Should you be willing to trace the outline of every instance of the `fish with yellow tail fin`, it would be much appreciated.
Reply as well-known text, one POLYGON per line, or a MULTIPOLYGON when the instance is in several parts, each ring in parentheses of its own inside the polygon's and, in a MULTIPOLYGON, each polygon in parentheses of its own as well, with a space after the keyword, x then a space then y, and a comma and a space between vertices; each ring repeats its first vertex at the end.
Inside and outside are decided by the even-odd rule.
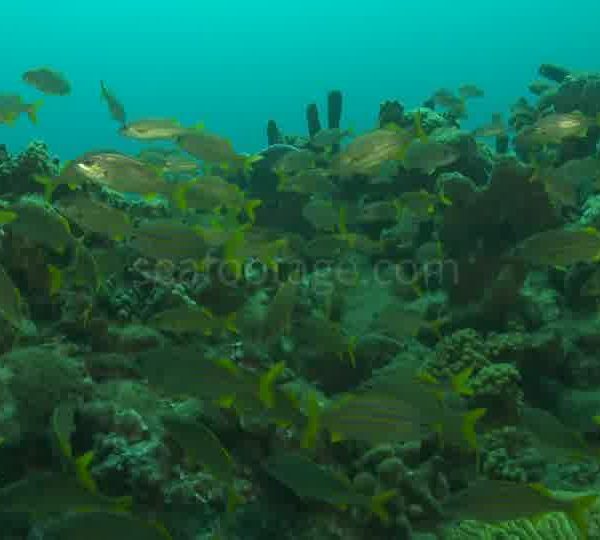
POLYGON ((106 85, 104 81, 100 81, 101 97, 106 103, 110 113, 111 117, 123 127, 126 123, 126 112, 124 107, 114 94, 106 85))
POLYGON ((430 193, 425 190, 406 192, 400 195, 394 202, 398 212, 406 209, 410 211, 411 215, 419 219, 430 219, 435 213, 437 206, 442 205, 448 205, 452 203, 443 197, 430 193))
POLYGON ((206 335, 212 335, 225 330, 231 331, 237 334, 237 329, 235 325, 235 312, 227 317, 217 317, 207 308, 194 305, 184 304, 184 305, 168 309, 158 313, 149 319, 148 324, 157 329, 177 334, 181 334, 200 333, 206 335))
POLYGON ((418 170, 426 174, 430 175, 440 168, 454 163, 459 158, 460 154, 458 150, 449 144, 433 140, 426 140, 416 139, 410 143, 405 152, 402 162, 405 169, 410 170, 418 170))
POLYGON ((26 114, 33 125, 37 124, 37 116, 39 109, 43 103, 41 100, 34 103, 26 103, 19 95, 11 94, 0 94, 0 124, 6 124, 12 127, 21 114, 26 114))
POLYGON ((265 468, 271 476, 294 492, 300 498, 325 502, 334 506, 344 508, 349 505, 365 507, 384 523, 388 523, 390 519, 389 513, 385 507, 388 502, 395 498, 397 494, 396 490, 383 491, 371 497, 358 492, 354 489, 349 479, 340 473, 322 466, 299 454, 281 454, 270 457, 265 464, 265 468))
POLYGON ((481 478, 466 489, 450 496, 443 507, 447 513, 455 519, 463 520, 470 519, 493 523, 522 518, 529 518, 553 512, 565 512, 578 527, 583 539, 588 539, 589 524, 588 511, 598 500, 598 494, 567 494, 563 492, 552 492, 540 484, 524 484, 481 478))
POLYGON ((189 129, 184 133, 175 138, 177 145, 183 150, 198 159, 222 167, 227 170, 236 171, 241 171, 244 175, 248 175, 254 163, 261 159, 261 156, 247 156, 242 154, 238 154, 234 149, 231 141, 214 133, 210 133, 203 129, 189 129))
POLYGON ((64 254, 67 250, 75 247, 76 241, 71 232, 70 225, 66 218, 58 213, 54 207, 43 200, 36 197, 23 197, 9 209, 17 214, 17 218, 4 226, 18 236, 26 237, 30 241, 44 246, 60 254, 64 254))
POLYGON ((282 374, 285 369, 285 362, 280 362, 273 365, 263 377, 261 377, 259 384, 259 398, 267 408, 272 408, 275 403, 275 396, 273 390, 274 384, 277 378, 282 374))
POLYGON ((566 267, 581 262, 595 262, 600 260, 600 232, 592 227, 577 229, 554 229, 535 234, 522 241, 515 249, 515 255, 530 263, 535 264, 559 267, 566 267))
POLYGON ((215 212, 223 208, 231 209, 237 214, 244 211, 250 222, 255 222, 255 210, 260 206, 261 201, 257 199, 246 199, 243 191, 236 185, 229 182, 218 176, 202 176, 190 181, 179 183, 172 193, 172 200, 181 211, 192 210, 201 210, 209 212, 215 212))
POLYGON ((349 334, 343 329, 341 325, 323 317, 315 317, 301 320, 298 327, 298 334, 311 341, 316 349, 322 354, 335 354, 342 360, 348 358, 351 366, 356 366, 356 349, 358 342, 358 337, 349 334))
POLYGON ((16 212, 5 210, 0 210, 0 226, 13 222, 16 218, 17 220, 17 216, 16 212))
POLYGON ((0 317, 7 321, 16 329, 22 331, 26 330, 30 322, 26 319, 24 311, 23 303, 20 292, 9 275, 4 268, 0 264, 0 317))
POLYGON ((170 118, 149 118, 135 121, 123 125, 119 132, 123 136, 134 139, 143 141, 172 140, 187 133, 188 129, 182 126, 176 119, 170 118))
POLYGON ((112 239, 118 241, 122 241, 132 233, 133 225, 128 214, 120 210, 91 197, 81 192, 76 192, 72 196, 61 198, 56 202, 56 206, 63 215, 76 224, 88 233, 95 233, 112 239))
POLYGON ((431 428, 422 418, 418 409, 404 400, 388 395, 370 392, 361 394, 349 394, 335 400, 320 413, 320 425, 330 433, 333 442, 345 440, 358 440, 368 442, 374 445, 393 442, 404 442, 409 440, 420 439, 431 433, 431 428))
POLYGON ((122 153, 113 151, 105 152, 88 152, 77 158, 70 164, 76 175, 83 176, 88 182, 109 188, 122 193, 135 193, 148 198, 161 194, 169 194, 173 186, 162 177, 162 171, 137 159, 122 153))
POLYGON ((129 245, 144 256, 156 259, 166 259, 178 262, 189 259, 194 260, 198 265, 203 260, 208 251, 209 247, 202 235, 202 231, 176 220, 162 219, 142 221, 132 232, 129 238, 129 245))
POLYGON ((71 443, 71 438, 75 430, 75 413, 76 407, 75 403, 69 402, 65 402, 58 405, 54 410, 51 419, 51 430, 57 450, 63 460, 65 460, 70 469, 73 464, 74 455, 71 443))
POLYGON ((392 129, 381 128, 359 136, 355 139, 333 159, 332 170, 343 178, 347 178, 354 175, 377 176, 388 162, 400 160, 403 156, 409 143, 413 140, 414 134, 409 130, 404 130, 396 127, 392 129))
POLYGON ((169 433, 185 453, 187 458, 195 465, 202 465, 208 469, 211 474, 228 486, 228 511, 232 512, 242 499, 235 489, 235 463, 227 449, 223 445, 215 433, 203 424, 195 422, 192 423, 173 419, 162 419, 169 433))
POLYGON ((16 512, 28 514, 37 519, 42 519, 60 513, 79 511, 88 511, 92 509, 120 512, 127 509, 131 506, 131 498, 127 497, 114 498, 103 495, 96 490, 91 490, 72 474, 52 472, 35 472, 26 476, 21 480, 7 485, 0 489, 0 503, 5 512, 16 512))
POLYGON ((50 537, 65 540, 105 540, 109 538, 155 540, 174 540, 163 524, 155 521, 147 521, 131 515, 114 511, 106 511, 92 510, 79 513, 71 513, 45 527, 44 534, 50 537))

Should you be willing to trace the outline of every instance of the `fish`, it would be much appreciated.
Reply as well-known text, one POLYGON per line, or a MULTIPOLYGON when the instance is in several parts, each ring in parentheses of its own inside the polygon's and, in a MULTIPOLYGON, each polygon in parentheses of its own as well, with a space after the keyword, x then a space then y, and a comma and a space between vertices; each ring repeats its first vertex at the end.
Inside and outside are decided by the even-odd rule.
POLYGON ((40 67, 25 72, 22 76, 24 82, 34 87, 45 94, 60 96, 65 96, 71 94, 71 85, 64 75, 57 71, 47 67, 40 67))
MULTIPOLYGON (((67 273, 68 277, 72 280, 74 286, 86 289, 91 289, 94 293, 99 290, 103 282, 103 273, 92 250, 88 249, 82 242, 78 242, 76 249, 75 260, 72 265, 68 268, 67 273)), ((110 250, 114 254, 114 248, 110 250)))
POLYGON ((551 82, 542 79, 538 79, 531 82, 528 86, 528 90, 533 94, 537 96, 541 96, 550 90, 557 86, 551 82))
POLYGON ((94 233, 119 241, 123 240, 131 234, 133 227, 131 220, 128 214, 103 202, 94 199, 90 196, 80 192, 68 198, 62 198, 56 201, 56 206, 62 215, 75 223, 85 231, 94 233))
POLYGON ((338 226, 340 222, 340 208, 331 201, 329 200, 317 198, 314 198, 302 208, 302 216, 318 230, 329 231, 335 230, 338 226))
POLYGON ((282 176, 276 190, 283 192, 291 192, 309 194, 318 194, 327 195, 336 191, 336 186, 331 178, 331 174, 328 169, 320 168, 312 168, 300 171, 290 175, 286 175, 282 176))
POLYGON ((501 136, 506 134, 507 129, 504 123, 502 115, 499 113, 493 113, 492 117, 490 122, 473 130, 472 135, 475 137, 496 137, 501 136))
POLYGON ((557 229, 540 232, 525 239, 515 248, 515 255, 520 258, 532 264, 545 265, 559 267, 565 267, 581 262, 595 262, 600 260, 600 232, 591 227, 578 229, 557 229))
POLYGON ((164 140, 168 141, 175 140, 179 137, 184 135, 190 130, 180 125, 178 120, 171 118, 146 118, 125 124, 120 128, 119 133, 124 136, 133 139, 144 141, 151 141, 164 140))
POLYGON ((280 364, 276 364, 266 372, 260 374, 243 369, 227 358, 209 359, 193 346, 151 350, 140 355, 137 360, 140 372, 148 381, 151 386, 169 395, 194 397, 212 402, 222 407, 236 411, 241 416, 245 416, 255 419, 264 419, 282 426, 303 425, 306 419, 297 402, 287 390, 275 385, 277 375, 281 369, 280 364), (171 358, 172 362, 165 362, 165 358, 171 358))
POLYGON ((16 219, 4 227, 12 233, 48 248, 60 254, 64 254, 67 250, 75 247, 76 241, 72 234, 68 220, 57 212, 51 205, 34 197, 24 197, 9 208, 18 215, 16 219))
POLYGON ((455 519, 472 519, 492 523, 541 515, 552 512, 565 512, 579 528, 583 538, 587 538, 588 525, 587 510, 599 499, 597 494, 574 494, 570 497, 553 493, 540 484, 522 484, 499 480, 480 479, 466 489, 450 496, 444 505, 445 511, 455 519))
POLYGON ((548 411, 542 409, 525 406, 520 410, 520 420, 524 428, 534 434, 544 452, 548 453, 554 457, 566 455, 573 458, 579 458, 592 457, 596 459, 600 458, 600 453, 595 449, 589 446, 582 435, 564 425, 561 421, 548 411))
POLYGON ((121 153, 109 151, 110 152, 93 152, 87 153, 75 160, 72 165, 77 174, 83 175, 90 182, 107 187, 119 192, 134 193, 146 196, 169 193, 171 189, 171 185, 163 179, 157 170, 141 161, 121 153))
POLYGON ((335 157, 332 169, 343 178, 359 175, 372 176, 377 175, 382 167, 390 161, 401 159, 414 135, 409 130, 395 129, 386 129, 382 128, 367 133, 357 137, 335 157))
POLYGON ((432 431, 432 427, 423 421, 418 409, 407 402, 388 394, 378 394, 373 392, 358 394, 351 394, 338 398, 321 412, 318 421, 330 434, 333 442, 344 440, 354 440, 363 441, 375 445, 393 442, 397 443, 423 438, 432 431))
POLYGON ((465 99, 479 98, 484 97, 485 93, 482 89, 473 84, 464 84, 458 88, 458 94, 460 98, 465 99))
POLYGON ((285 180, 286 175, 292 175, 301 172, 305 170, 314 168, 316 165, 317 156, 314 151, 307 149, 298 149, 290 146, 288 151, 278 158, 273 166, 273 170, 281 180, 285 180))
POLYGON ((23 307, 24 306, 19 289, 17 288, 12 279, 6 271, 4 267, 0 264, 0 316, 18 330, 25 328, 26 324, 26 319, 23 307))
POLYGON ((117 98, 113 92, 107 87, 104 81, 100 81, 101 97, 106 103, 111 117, 122 126, 125 126, 127 117, 125 109, 121 102, 117 98))
POLYGON ((462 97, 458 96, 452 91, 445 88, 441 88, 435 92, 431 97, 433 104, 449 111, 450 113, 459 118, 466 117, 467 113, 465 101, 462 97))
POLYGON ((0 94, 0 124, 13 125, 21 114, 26 114, 32 124, 37 124, 37 118, 38 112, 43 103, 44 102, 39 101, 32 103, 28 103, 24 102, 21 96, 13 94, 0 94))
POLYGON ((275 295, 269 304, 262 326, 262 339, 266 341, 272 341, 278 338, 291 328, 291 324, 292 314, 299 298, 299 293, 301 276, 297 274, 292 274, 288 279, 279 286, 275 295))
POLYGON ((231 142, 227 139, 219 135, 208 132, 202 129, 191 129, 180 135, 175 140, 177 145, 183 150, 198 159, 208 163, 217 165, 231 171, 240 171, 247 175, 249 174, 253 164, 263 158, 260 155, 250 156, 239 154, 235 151, 231 142))
POLYGON ((218 176, 211 175, 197 177, 196 179, 186 182, 181 182, 172 189, 171 199, 177 208, 183 211, 191 209, 209 212, 215 211, 225 208, 233 210, 236 215, 243 211, 252 223, 255 219, 255 211, 262 202, 258 199, 246 199, 244 192, 236 185, 218 176))
POLYGON ((357 221, 360 223, 368 223, 391 222, 397 221, 400 216, 400 210, 397 202, 393 201, 382 200, 363 204, 360 208, 357 217, 357 221))
POLYGON ((167 155, 163 164, 162 163, 163 170, 163 174, 178 175, 183 175, 185 174, 195 176, 200 171, 200 163, 196 160, 180 154, 175 153, 167 155))
POLYGON ((202 423, 198 422, 188 422, 172 418, 163 418, 163 423, 167 429, 169 434, 184 451, 187 459, 195 465, 202 465, 216 478, 227 485, 228 495, 227 509, 230 513, 242 500, 241 496, 236 492, 235 479, 235 473, 236 465, 229 452, 223 445, 215 433, 202 423))
MULTIPOLYGON (((166 331, 177 334, 201 333, 205 335, 211 335, 216 331, 224 328, 228 325, 220 318, 212 314, 208 309, 192 305, 184 304, 182 306, 171 308, 153 315, 148 321, 149 325, 162 331, 166 331)), ((230 326, 231 330, 236 328, 230 326)))
POLYGON ((409 211, 412 217, 421 220, 426 219, 430 219, 435 213, 437 206, 441 204, 446 205, 451 205, 450 201, 442 196, 430 193, 424 189, 419 191, 405 192, 395 199, 394 203, 399 211, 409 211))
POLYGON ((206 466, 215 477, 228 484, 232 484, 235 478, 235 463, 230 454, 212 430, 200 422, 191 422, 173 418, 163 418, 162 421, 169 433, 182 448, 192 463, 206 466))
POLYGON ((438 240, 431 240, 420 245, 415 252, 415 261, 421 265, 426 265, 430 263, 438 263, 442 262, 443 256, 443 244, 438 240))
POLYGON ((567 113, 552 113, 539 119, 531 128, 527 135, 527 141, 536 144, 559 144, 566 138, 581 138, 586 136, 589 128, 595 125, 600 125, 600 116, 593 118, 585 115, 579 111, 574 111, 567 113))
POLYGON ((426 174, 432 174, 439 168, 452 164, 459 158, 460 154, 457 149, 450 145, 432 140, 425 140, 416 139, 409 144, 403 157, 402 162, 404 168, 408 170, 418 170, 426 174))
POLYGON ((596 269, 587 279, 580 289, 580 295, 587 297, 600 297, 600 269, 596 269))
POLYGON ((7 485, 0 490, 0 503, 4 511, 16 512, 29 514, 38 519, 49 517, 53 514, 62 513, 84 508, 89 509, 106 510, 118 512, 128 508, 131 503, 131 499, 127 497, 119 498, 108 497, 85 487, 77 477, 71 474, 52 472, 32 472, 21 480, 7 485))
POLYGON ((265 468, 271 476, 294 492, 299 498, 320 501, 336 506, 352 505, 365 507, 385 523, 389 521, 390 517, 385 505, 397 495, 396 490, 383 491, 372 497, 365 496, 355 490, 347 477, 319 465, 302 455, 290 453, 286 454, 281 453, 270 457, 265 464, 265 468))
POLYGON ((546 167, 540 166, 535 170, 531 181, 541 181, 543 184, 552 201, 560 205, 577 208, 579 204, 579 191, 587 185, 592 186, 597 186, 600 179, 600 159, 593 157, 585 157, 587 158, 573 159, 568 161, 557 167, 546 167))
POLYGON ((302 252, 306 257, 319 259, 320 258, 327 258, 329 259, 341 256, 345 252, 351 249, 351 247, 346 237, 340 234, 319 234, 308 242, 302 247, 302 252))
POLYGON ((323 317, 306 318, 299 322, 297 332, 308 340, 319 353, 325 355, 336 354, 342 361, 347 355, 351 366, 356 366, 356 347, 358 338, 347 333, 341 325, 323 317))
POLYGON ((280 238, 275 240, 271 240, 264 237, 259 233, 251 231, 247 232, 247 228, 241 227, 229 235, 223 247, 223 260, 234 273, 237 278, 241 277, 242 270, 245 268, 245 263, 250 259, 254 259, 260 262, 275 272, 278 272, 278 261, 284 256, 287 249, 287 238, 280 238))
POLYGON ((418 311, 401 306, 396 303, 392 303, 384 307, 379 313, 377 318, 373 323, 373 329, 380 331, 391 337, 402 339, 409 337, 415 337, 422 328, 433 325, 426 320, 424 314, 418 311))
POLYGON ((40 184, 44 189, 44 198, 48 203, 52 202, 53 195, 56 189, 61 186, 67 186, 71 191, 75 191, 90 182, 89 178, 79 170, 75 161, 67 161, 61 168, 58 174, 53 176, 38 174, 33 175, 34 181, 40 184))
POLYGON ((347 129, 337 128, 330 128, 328 129, 322 129, 313 135, 310 139, 310 144, 317 148, 322 149, 335 146, 341 143, 342 140, 347 137, 352 135, 352 131, 347 129))
POLYGON ((382 372, 364 383, 359 391, 377 395, 388 395, 401 399, 418 410, 421 424, 429 427, 430 432, 436 432, 441 443, 448 444, 465 451, 479 451, 476 427, 477 423, 487 412, 485 408, 467 409, 461 396, 471 396, 473 392, 468 382, 473 369, 472 365, 446 380, 439 380, 428 373, 416 369, 412 366, 399 365, 392 370, 382 372))
POLYGON ((158 220, 147 220, 142 222, 134 228, 129 238, 129 245, 144 256, 156 259, 167 259, 177 262, 189 259, 198 263, 203 260, 208 251, 208 246, 201 233, 195 228, 176 220, 162 219, 158 220))
POLYGON ((74 455, 71 442, 71 438, 75 430, 75 420, 76 404, 72 402, 63 402, 54 409, 51 419, 51 432, 59 454, 62 458, 66 459, 68 465, 71 465, 74 459, 74 455))
POLYGON ((184 451, 187 459, 197 466, 202 465, 216 478, 227 485, 228 495, 227 509, 230 513, 242 501, 242 497, 236 492, 235 479, 235 473, 236 465, 228 450, 223 445, 215 433, 204 424, 200 422, 189 422, 171 418, 163 418, 163 423, 167 429, 169 434, 184 451))
POLYGON ((103 511, 93 510, 67 514, 49 524, 44 527, 44 535, 63 540, 79 540, 83 538, 87 540, 104 540, 108 538, 116 538, 134 540, 173 540, 167 529, 158 521, 147 521, 126 513, 107 510, 103 511))

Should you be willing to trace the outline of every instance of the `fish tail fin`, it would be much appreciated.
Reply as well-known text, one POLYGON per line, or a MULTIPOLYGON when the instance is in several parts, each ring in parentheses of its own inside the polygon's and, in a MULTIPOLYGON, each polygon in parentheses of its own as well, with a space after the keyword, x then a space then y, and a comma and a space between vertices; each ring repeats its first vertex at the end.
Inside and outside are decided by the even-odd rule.
POLYGON ((370 504, 370 509, 372 513, 376 516, 384 523, 388 523, 390 519, 389 511, 386 508, 386 504, 391 500, 397 496, 397 492, 394 488, 390 490, 384 491, 372 497, 370 504))
POLYGON ((228 489, 226 505, 226 511, 229 516, 235 511, 238 506, 244 502, 243 498, 235 489, 232 484, 228 489))
POLYGON ((263 159, 263 156, 258 154, 249 156, 243 158, 242 169, 243 175, 246 179, 251 175, 254 164, 258 162, 263 159))
POLYGON ((356 367, 356 349, 358 341, 358 336, 351 336, 348 340, 347 352, 351 366, 354 368, 356 367))
POLYGON ((416 137, 422 141, 427 141, 428 137, 424 130, 422 123, 422 114, 420 109, 417 109, 414 114, 414 125, 416 137))
POLYGON ((186 196, 187 192, 189 189, 188 183, 186 182, 174 189, 172 196, 172 199, 176 206, 179 210, 184 211, 188 209, 188 204, 186 196))
POLYGON ((474 393, 473 389, 468 385, 468 381, 470 378, 474 370, 474 364, 462 370, 456 374, 451 378, 451 386, 455 393, 459 395, 468 396, 472 396, 474 393))
POLYGON ((274 385, 276 380, 283 372, 285 368, 285 364, 283 361, 275 364, 263 375, 260 377, 259 386, 259 399, 267 408, 271 408, 275 405, 274 385))
POLYGON ((587 540, 589 533, 589 518, 588 514, 591 507, 597 502, 599 495, 595 494, 587 495, 579 497, 573 501, 572 505, 568 512, 569 516, 579 529, 583 540, 587 540))
POLYGON ((316 446, 318 436, 320 429, 320 425, 321 411, 317 397, 315 392, 311 392, 308 401, 307 422, 301 438, 301 446, 305 449, 314 449, 316 446))
POLYGON ((38 119, 37 114, 39 110, 43 103, 43 101, 39 100, 30 105, 27 110, 27 114, 29 119, 32 124, 37 124, 38 119))
POLYGON ((5 119, 5 123, 10 126, 13 126, 16 122, 19 116, 17 113, 11 113, 7 115, 5 119))
POLYGON ((90 451, 83 454, 76 459, 75 462, 76 475, 81 484, 89 491, 93 493, 98 493, 98 488, 95 480, 92 476, 89 467, 94 457, 94 451, 90 451))
POLYGON ((48 265, 49 283, 49 296, 55 296, 59 292, 62 287, 63 283, 63 274, 61 270, 55 266, 51 264, 48 265))
POLYGON ((244 230, 240 228, 234 232, 226 242, 224 246, 224 260, 233 273, 235 278, 238 279, 242 278, 244 267, 244 260, 239 256, 239 252, 245 241, 245 235, 244 230))
POLYGON ((485 415, 488 410, 485 408, 479 408, 468 411, 464 416, 462 429, 463 435, 470 448, 476 451, 478 450, 477 436, 475 428, 477 421, 485 415))
POLYGON ((252 199, 245 202, 244 210, 249 219, 251 223, 254 223, 256 218, 255 212, 256 208, 260 207, 263 201, 259 199, 252 199))
POLYGON ((10 211, 0 211, 0 225, 3 225, 8 224, 15 220, 18 216, 17 213, 10 211))
POLYGON ((230 332, 235 334, 239 334, 240 332, 236 324, 237 318, 237 312, 232 312, 223 318, 223 325, 226 330, 230 332))
POLYGON ((54 183, 50 177, 45 176, 35 174, 37 175, 33 175, 34 181, 44 186, 44 197, 46 201, 51 202, 52 196, 58 184, 54 183))

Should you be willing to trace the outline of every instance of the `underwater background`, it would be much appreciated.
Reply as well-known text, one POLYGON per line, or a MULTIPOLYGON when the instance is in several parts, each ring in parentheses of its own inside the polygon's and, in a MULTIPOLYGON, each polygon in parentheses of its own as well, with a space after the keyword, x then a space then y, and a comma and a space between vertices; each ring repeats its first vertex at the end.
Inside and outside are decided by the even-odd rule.
POLYGON ((116 134, 99 101, 98 80, 106 80, 127 105, 132 118, 154 115, 176 117, 186 124, 204 123, 208 128, 229 136, 240 151, 254 152, 264 147, 264 119, 274 117, 285 131, 301 132, 304 126, 304 105, 310 101, 323 104, 327 90, 339 87, 346 95, 344 122, 360 131, 375 125, 374 108, 384 99, 400 98, 408 107, 416 106, 437 87, 454 87, 468 80, 486 89, 486 101, 474 104, 469 120, 475 124, 485 121, 493 111, 505 110, 541 62, 550 61, 592 71, 600 61, 597 17, 599 7, 591 0, 578 1, 575 9, 559 0, 521 2, 510 0, 497 4, 466 0, 415 2, 386 0, 277 2, 268 0, 215 2, 141 0, 90 2, 33 0, 27 3, 9 2, 3 8, 4 29, 0 37, 1 50, 11 52, 3 56, 0 85, 4 90, 22 91, 11 75, 27 66, 49 64, 69 73, 76 90, 68 101, 45 99, 42 127, 30 127, 25 120, 8 135, 11 148, 18 151, 32 138, 42 136, 61 157, 69 159, 90 148, 135 149, 116 134))
POLYGON ((597 2, 422 2, 388 1, 218 2, 113 0, 96 3, 31 1, 3 5, 1 22, 0 117, 0 540, 600 540, 600 50, 597 2))

